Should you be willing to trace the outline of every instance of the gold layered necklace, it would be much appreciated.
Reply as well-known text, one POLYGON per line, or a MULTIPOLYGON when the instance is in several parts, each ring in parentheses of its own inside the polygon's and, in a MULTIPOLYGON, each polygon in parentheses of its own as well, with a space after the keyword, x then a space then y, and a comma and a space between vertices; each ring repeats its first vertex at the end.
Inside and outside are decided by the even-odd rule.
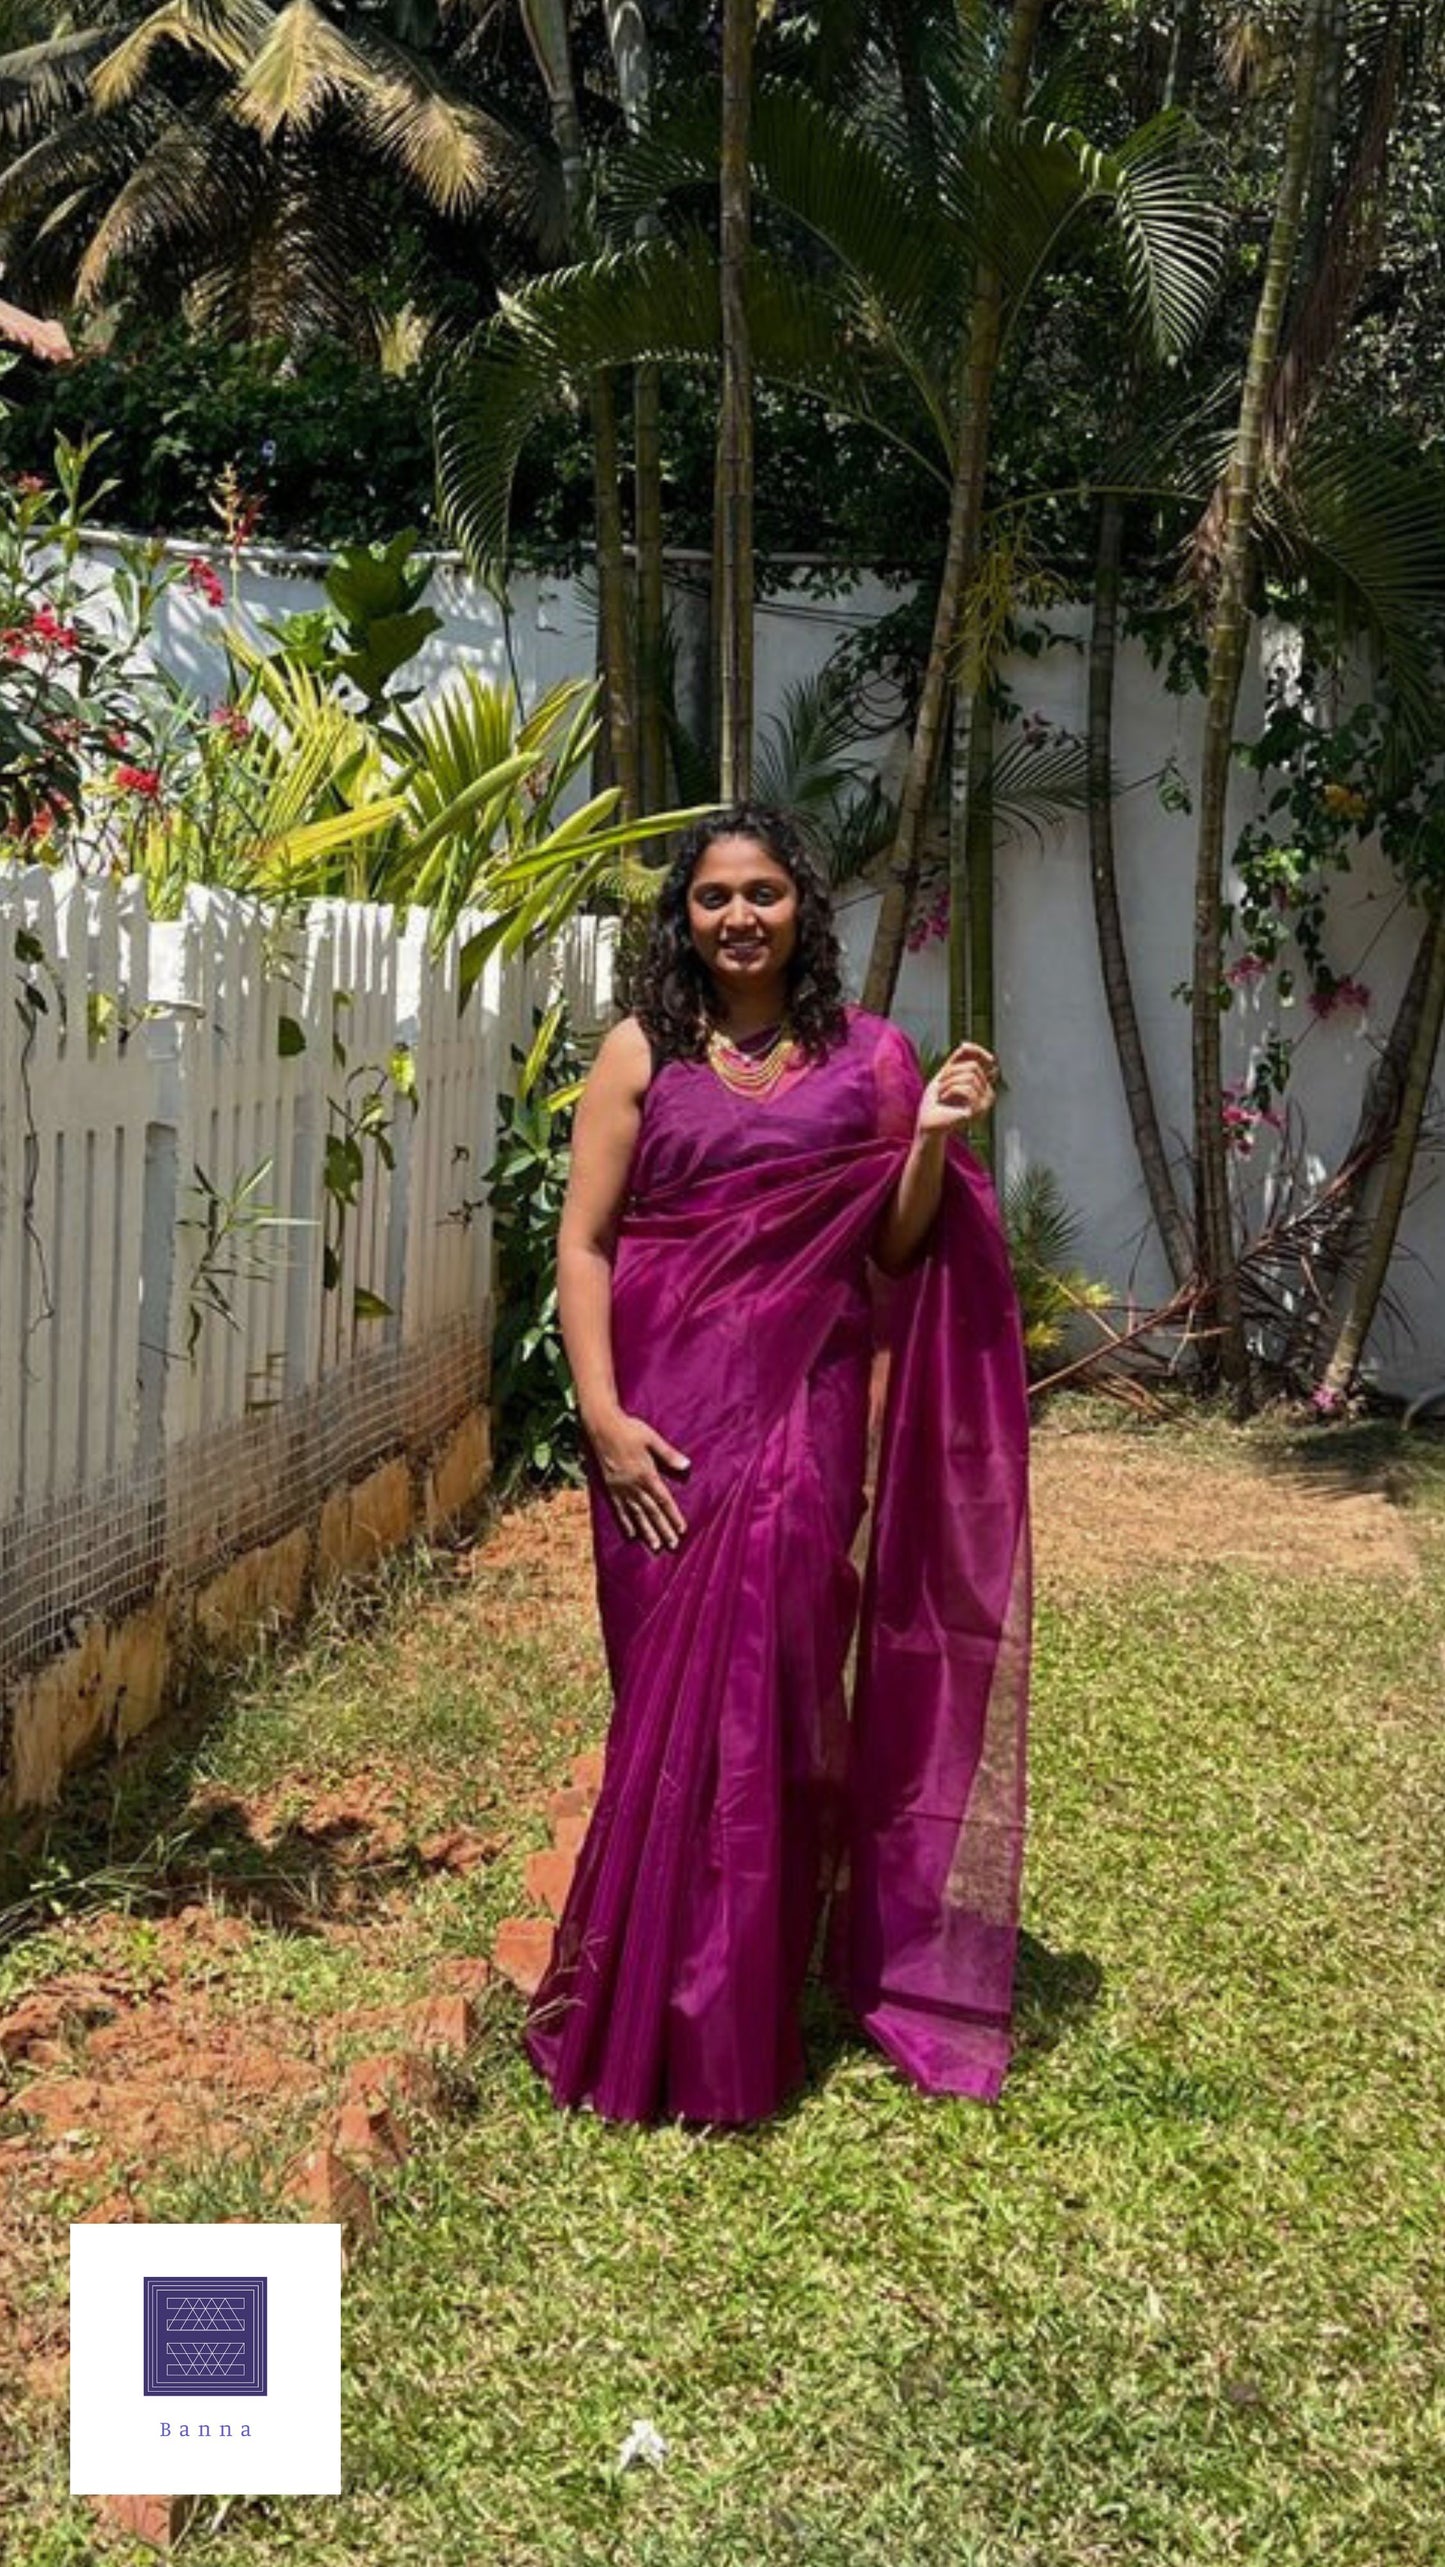
POLYGON ((760 1053, 748 1053, 732 1042, 717 1026, 710 1029, 707 1042, 707 1056, 720 1080, 737 1094, 760 1098, 771 1092, 802 1049, 786 1016, 774 1031, 772 1042, 760 1053))

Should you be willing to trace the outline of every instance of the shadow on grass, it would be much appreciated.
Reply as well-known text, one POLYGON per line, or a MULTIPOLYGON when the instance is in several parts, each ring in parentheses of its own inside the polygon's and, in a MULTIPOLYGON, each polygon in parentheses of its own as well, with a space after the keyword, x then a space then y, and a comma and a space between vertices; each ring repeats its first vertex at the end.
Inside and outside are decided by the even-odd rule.
POLYGON ((403 1560, 370 1587, 350 1589, 344 1599, 345 1620, 327 1638, 313 1626, 239 1668, 202 1679, 148 1731, 119 1752, 104 1752, 67 1775, 59 1805, 19 1813, 0 1823, 0 1953, 61 1918, 105 1908, 158 1916, 207 1897, 285 1932, 316 1932, 329 1919, 363 1922, 390 1889, 427 1869, 414 1846, 389 1844, 367 1855, 376 1813, 343 1808, 317 1825, 290 1825, 267 1842, 256 1835, 254 1816, 241 1794, 216 1788, 207 1763, 218 1727, 258 1684, 284 1685, 291 1671, 317 1655, 319 1644, 340 1652, 372 1639, 385 1640, 416 1586, 403 1560))
POLYGON ((1310 1483, 1322 1493, 1358 1494, 1377 1493, 1404 1507, 1421 1498, 1445 1505, 1445 1415, 1436 1410, 1406 1429, 1398 1415, 1370 1417, 1332 1425, 1305 1423, 1281 1429, 1276 1436, 1260 1439, 1256 1451, 1260 1469, 1310 1483))
MULTIPOLYGON (((1085 1952, 1057 1953, 1026 1931, 1020 1933, 1016 1979, 1012 2079, 1026 2074, 1085 2020, 1097 2003, 1105 1982, 1100 1963, 1085 1952)), ((861 2047, 872 2048, 856 2021, 822 1979, 811 1978, 805 1988, 802 2015, 809 2074, 806 2086, 783 2109, 780 2119, 797 2108, 805 2094, 825 2084, 836 2062, 861 2047)))

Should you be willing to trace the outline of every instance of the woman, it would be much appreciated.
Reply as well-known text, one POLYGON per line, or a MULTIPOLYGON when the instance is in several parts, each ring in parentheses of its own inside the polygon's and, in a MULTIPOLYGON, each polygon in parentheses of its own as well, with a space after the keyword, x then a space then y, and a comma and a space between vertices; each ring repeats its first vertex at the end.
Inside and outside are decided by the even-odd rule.
POLYGON ((739 805, 693 828, 663 882, 634 1012, 607 1032, 578 1104, 558 1263, 561 1320, 584 1432, 600 1613, 614 1700, 600 1793, 522 2038, 556 2099, 626 2121, 750 2122, 772 2113, 806 2073, 798 2004, 824 1900, 833 1893, 825 1963, 829 1981, 896 2064, 927 2090, 994 2096, 1006 2067, 1021 1853, 1029 1592, 1026 1387, 1017 1304, 989 1178, 957 1136, 994 1098, 993 1056, 966 1042, 926 1084, 911 1043, 891 1022, 846 1003, 824 881, 783 816, 739 805), (869 1397, 879 1295, 892 1359, 863 1580, 849 1555, 864 1515, 869 1397), (858 1651, 852 1720, 843 1681, 856 1622, 858 1651))

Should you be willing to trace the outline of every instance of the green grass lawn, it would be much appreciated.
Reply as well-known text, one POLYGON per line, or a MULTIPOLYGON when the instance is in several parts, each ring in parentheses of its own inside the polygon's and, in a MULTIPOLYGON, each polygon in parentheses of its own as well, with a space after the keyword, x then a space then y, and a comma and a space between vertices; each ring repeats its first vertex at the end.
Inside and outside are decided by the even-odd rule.
MULTIPOLYGON (((1395 1494, 1420 1530, 1420 1577, 1290 1583, 1259 1571, 1203 1569, 1039 1603, 1021 2053, 998 2108, 919 2096, 816 1997, 809 2018, 817 2081, 775 2124, 742 2135, 631 2131, 555 2110, 515 2043, 521 2000, 497 1991, 460 2113, 435 2124, 386 2192, 379 2235, 346 2280, 343 2497, 209 2507, 185 2540, 196 2561, 618 2562, 628 2567, 917 2562, 939 2567, 1112 2567, 1112 2561, 1436 2567, 1445 2551, 1445 2263, 1439 2195, 1445 2068, 1441 1477, 1400 1460, 1395 1494), (615 2467, 636 2418, 664 2436, 663 2464, 615 2467)), ((538 1793, 595 1732, 605 1703, 590 1639, 567 1608, 479 1630, 474 1594, 446 1578, 396 1585, 368 1633, 320 1638, 288 1668, 240 1692, 186 1751, 187 1772, 240 1788, 380 1761, 415 1772, 426 1815, 516 1810, 514 1851, 475 1879, 414 1882, 397 1932, 407 1954, 482 1949, 516 1895, 538 1793)), ((66 2497, 63 2413, 18 2419, 27 2511, 4 2516, 24 2567, 94 2556, 88 2513, 66 2497)), ((279 1930, 240 1975, 235 2002, 361 2003, 386 1963, 279 1930)), ((159 2216, 265 2215, 265 2168, 218 2166, 169 2187, 159 2216)), ((152 1769, 113 1846, 179 1788, 174 1750, 152 1769)), ((37 1974, 50 1937, 7 1957, 11 1986, 37 1974)))

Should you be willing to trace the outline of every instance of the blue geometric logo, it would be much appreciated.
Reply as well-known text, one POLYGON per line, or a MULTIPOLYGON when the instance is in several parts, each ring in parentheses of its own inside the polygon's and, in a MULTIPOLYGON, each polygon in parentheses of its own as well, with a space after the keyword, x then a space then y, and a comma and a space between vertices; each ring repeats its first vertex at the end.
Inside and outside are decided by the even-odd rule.
POLYGON ((266 2395, 266 2281, 265 2277, 171 2276, 145 2278, 144 2395, 227 2397, 266 2395))

